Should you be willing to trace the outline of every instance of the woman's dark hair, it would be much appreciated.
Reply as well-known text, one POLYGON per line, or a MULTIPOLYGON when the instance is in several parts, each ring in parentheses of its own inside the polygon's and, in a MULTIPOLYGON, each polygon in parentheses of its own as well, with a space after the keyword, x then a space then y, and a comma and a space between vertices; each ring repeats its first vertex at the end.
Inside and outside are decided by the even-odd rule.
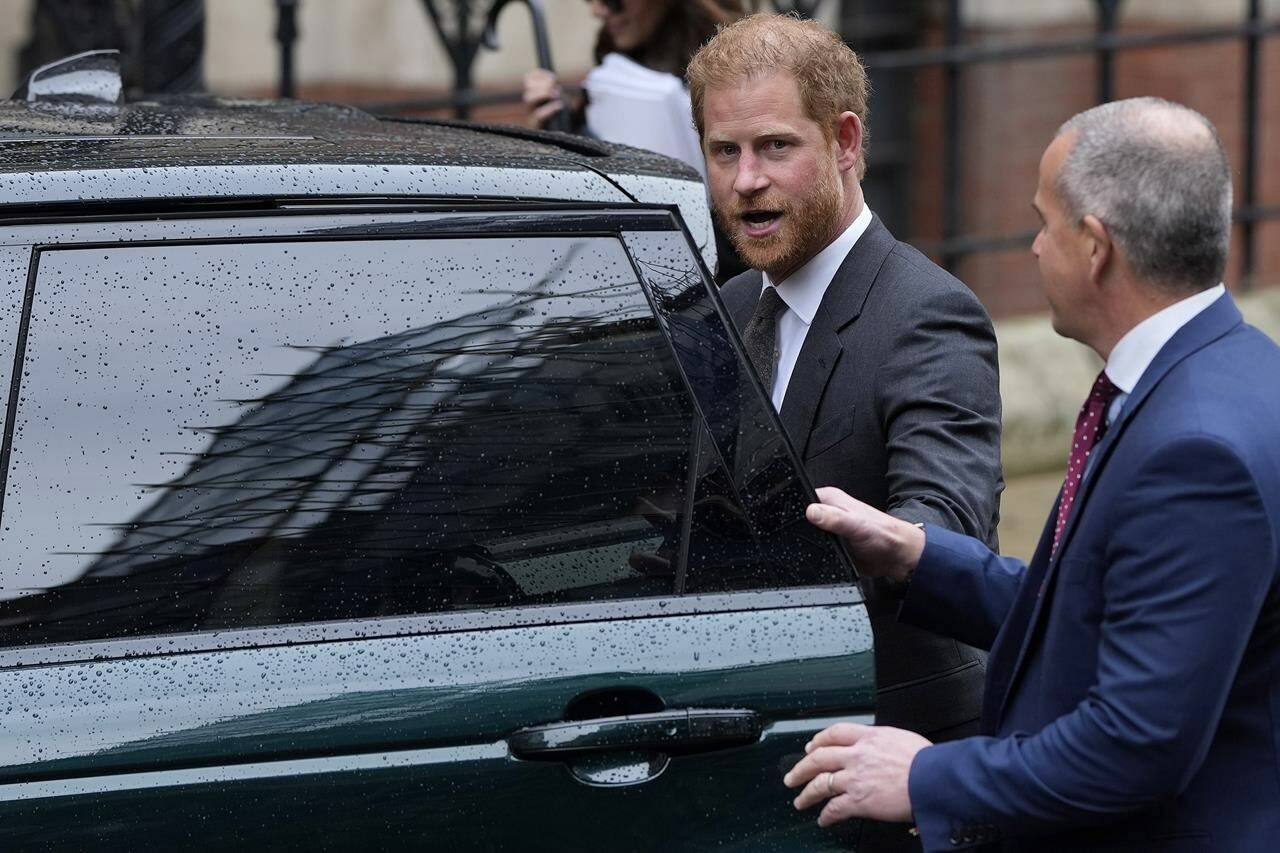
MULTIPOLYGON (((689 61, 699 48, 714 35, 719 25, 733 22, 746 13, 745 0, 669 0, 667 14, 656 29, 651 42, 627 53, 630 57, 646 67, 671 73, 683 79, 689 61)), ((606 30, 602 27, 596 43, 595 57, 598 64, 607 53, 619 52, 606 30)))

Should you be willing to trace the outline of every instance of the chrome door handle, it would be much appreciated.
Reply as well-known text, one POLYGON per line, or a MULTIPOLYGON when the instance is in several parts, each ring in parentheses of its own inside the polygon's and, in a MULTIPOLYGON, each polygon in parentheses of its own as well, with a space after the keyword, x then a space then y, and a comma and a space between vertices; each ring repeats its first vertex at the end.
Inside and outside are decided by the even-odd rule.
POLYGON ((672 754, 685 754, 709 751, 756 742, 763 729, 759 716, 753 711, 738 709, 710 709, 692 708, 669 710, 643 714, 559 722, 517 730, 508 739, 509 750, 517 757, 534 760, 563 760, 576 755, 618 751, 648 751, 672 754))

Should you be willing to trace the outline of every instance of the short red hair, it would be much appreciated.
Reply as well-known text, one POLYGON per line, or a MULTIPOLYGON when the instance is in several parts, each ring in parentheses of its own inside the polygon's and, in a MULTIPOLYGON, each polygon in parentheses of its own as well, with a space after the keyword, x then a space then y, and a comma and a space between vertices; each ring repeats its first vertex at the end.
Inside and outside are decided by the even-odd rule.
POLYGON ((870 89, 866 71, 855 53, 837 35, 818 23, 793 16, 758 13, 723 27, 690 61, 686 76, 692 103, 694 121, 700 137, 705 137, 703 110, 707 87, 727 85, 742 79, 782 72, 790 73, 796 81, 807 116, 820 125, 829 139, 834 137, 839 116, 846 111, 857 115, 863 126, 862 150, 857 175, 861 180, 866 168, 868 104, 870 89))

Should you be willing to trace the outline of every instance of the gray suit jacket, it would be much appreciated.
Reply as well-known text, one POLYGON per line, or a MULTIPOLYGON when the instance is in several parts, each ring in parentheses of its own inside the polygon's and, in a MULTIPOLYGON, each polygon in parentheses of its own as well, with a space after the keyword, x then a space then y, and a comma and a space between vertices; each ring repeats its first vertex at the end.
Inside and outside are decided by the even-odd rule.
MULTIPOLYGON (((999 457, 1000 413, 996 343, 989 317, 971 290, 908 245, 897 241, 876 217, 835 274, 806 337, 783 401, 780 417, 815 486, 834 485, 867 503, 911 522, 927 521, 995 544, 999 494, 1003 486, 999 457)), ((876 641, 878 694, 877 721, 944 738, 972 733, 980 714, 986 658, 975 649, 897 622, 898 599, 886 585, 863 582, 876 641)), ((720 291, 738 329, 744 329, 758 300, 763 278, 754 269, 727 282, 720 291)))

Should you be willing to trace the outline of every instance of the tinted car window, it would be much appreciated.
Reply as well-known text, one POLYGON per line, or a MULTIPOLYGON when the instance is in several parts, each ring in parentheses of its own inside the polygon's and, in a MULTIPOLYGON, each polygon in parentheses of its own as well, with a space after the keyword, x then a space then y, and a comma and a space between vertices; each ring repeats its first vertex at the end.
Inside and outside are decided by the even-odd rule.
POLYGON ((45 251, 40 258, 5 492, 0 643, 18 644, 418 613, 452 609, 673 594, 685 589, 689 566, 698 568, 690 589, 727 589, 821 580, 825 574, 762 542, 757 514, 738 500, 731 463, 704 434, 697 411, 622 245, 610 238, 542 238, 176 245, 45 251))
POLYGON ((825 583, 847 583, 853 579, 847 564, 835 553, 834 542, 806 522, 803 509, 812 498, 797 473, 802 468, 786 441, 777 417, 756 377, 747 370, 745 357, 734 343, 730 323, 711 297, 697 259, 681 235, 669 232, 632 232, 625 237, 651 295, 658 318, 678 358, 705 424, 701 454, 718 458, 718 466, 702 465, 692 504, 692 524, 685 591, 715 591, 825 583))

